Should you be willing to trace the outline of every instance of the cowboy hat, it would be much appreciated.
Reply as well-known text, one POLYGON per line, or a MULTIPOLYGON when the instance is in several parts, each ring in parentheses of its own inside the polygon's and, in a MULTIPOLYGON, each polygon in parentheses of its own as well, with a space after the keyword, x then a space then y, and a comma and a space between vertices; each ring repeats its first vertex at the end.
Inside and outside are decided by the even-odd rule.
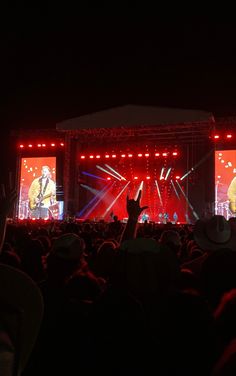
POLYGON ((227 221, 223 216, 219 215, 214 215, 213 217, 207 220, 198 220, 195 224, 194 230, 193 232, 195 241, 199 245, 201 249, 208 251, 209 250, 215 250, 227 248, 232 250, 236 250, 236 232, 233 227, 230 221, 227 221))
POLYGON ((70 260, 79 260, 82 256, 84 254, 85 248, 85 244, 84 240, 77 235, 73 233, 67 233, 60 236, 56 239, 55 240, 53 244, 51 254, 63 259, 70 260))
POLYGON ((40 290, 32 279, 27 275, 19 270, 4 264, 0 264, 0 303, 1 307, 0 316, 0 323, 8 338, 10 337, 14 350, 14 358, 15 363, 14 367, 16 375, 20 375, 28 360, 33 348, 38 335, 43 315, 43 299, 40 290))

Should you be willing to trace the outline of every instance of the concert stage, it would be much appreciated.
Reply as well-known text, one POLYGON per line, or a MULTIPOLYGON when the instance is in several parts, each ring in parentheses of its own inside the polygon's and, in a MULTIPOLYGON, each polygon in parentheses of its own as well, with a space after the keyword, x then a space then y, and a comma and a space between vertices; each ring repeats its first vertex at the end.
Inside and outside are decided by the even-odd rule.
MULTIPOLYGON (((74 216, 80 220, 111 220, 113 215, 117 215, 120 220, 127 218, 126 207, 126 197, 136 198, 140 188, 142 192, 142 206, 149 206, 145 213, 149 221, 165 223, 167 221, 186 223, 194 223, 198 218, 213 212, 215 204, 214 159, 216 144, 212 136, 217 128, 212 114, 202 111, 196 111, 138 106, 122 106, 58 123, 54 131, 40 130, 24 131, 13 134, 18 147, 16 172, 19 192, 19 202, 15 215, 20 218, 32 218, 32 213, 29 207, 28 190, 33 179, 40 179, 42 166, 50 166, 50 178, 56 182, 56 195, 48 205, 49 218, 62 219, 67 215, 74 216)), ((43 198, 41 185, 41 197, 43 198)))

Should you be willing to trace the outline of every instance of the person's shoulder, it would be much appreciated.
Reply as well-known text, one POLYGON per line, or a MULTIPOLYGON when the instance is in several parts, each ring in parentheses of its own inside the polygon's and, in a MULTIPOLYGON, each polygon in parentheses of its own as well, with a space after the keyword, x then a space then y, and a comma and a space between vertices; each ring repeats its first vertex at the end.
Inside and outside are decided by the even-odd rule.
POLYGON ((39 178, 35 178, 32 182, 32 184, 36 183, 37 182, 38 183, 39 182, 39 178))
POLYGON ((236 176, 234 176, 230 182, 229 186, 233 184, 236 184, 236 176))

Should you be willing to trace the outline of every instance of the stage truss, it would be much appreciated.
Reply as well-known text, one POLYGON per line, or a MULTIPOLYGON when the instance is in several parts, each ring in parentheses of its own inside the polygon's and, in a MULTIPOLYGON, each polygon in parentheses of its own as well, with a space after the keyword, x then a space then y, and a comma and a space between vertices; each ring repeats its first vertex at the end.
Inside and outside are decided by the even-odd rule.
POLYGON ((80 143, 86 143, 109 142, 114 139, 117 142, 134 141, 142 141, 152 142, 156 141, 163 144, 170 143, 177 144, 190 143, 194 142, 197 143, 206 142, 209 138, 209 136, 214 129, 216 123, 207 121, 209 122, 201 122, 180 124, 168 125, 147 126, 143 125, 135 127, 106 128, 65 130, 61 130, 59 131, 65 133, 67 139, 76 139, 80 141, 80 143))

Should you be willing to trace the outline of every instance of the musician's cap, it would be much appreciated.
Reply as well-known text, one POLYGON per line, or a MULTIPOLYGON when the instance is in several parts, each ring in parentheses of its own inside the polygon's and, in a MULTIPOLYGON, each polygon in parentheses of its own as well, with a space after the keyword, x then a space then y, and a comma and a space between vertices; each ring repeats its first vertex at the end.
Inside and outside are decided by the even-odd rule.
POLYGON ((43 299, 40 290, 36 284, 28 275, 17 269, 7 265, 0 264, 0 303, 1 319, 0 341, 1 349, 4 349, 9 355, 13 353, 17 368, 17 375, 21 374, 27 362, 35 344, 39 331, 43 315, 43 299))
POLYGON ((219 215, 214 215, 211 219, 207 220, 198 220, 194 227, 194 238, 196 242, 200 247, 201 249, 206 250, 214 250, 223 249, 227 248, 232 250, 236 250, 236 232, 232 222, 226 220, 223 216, 219 215))
POLYGON ((56 239, 55 240, 53 244, 52 250, 52 254, 53 254, 58 257, 70 260, 76 260, 80 259, 83 254, 85 250, 85 244, 84 240, 77 235, 73 233, 69 233, 62 235, 56 239))

